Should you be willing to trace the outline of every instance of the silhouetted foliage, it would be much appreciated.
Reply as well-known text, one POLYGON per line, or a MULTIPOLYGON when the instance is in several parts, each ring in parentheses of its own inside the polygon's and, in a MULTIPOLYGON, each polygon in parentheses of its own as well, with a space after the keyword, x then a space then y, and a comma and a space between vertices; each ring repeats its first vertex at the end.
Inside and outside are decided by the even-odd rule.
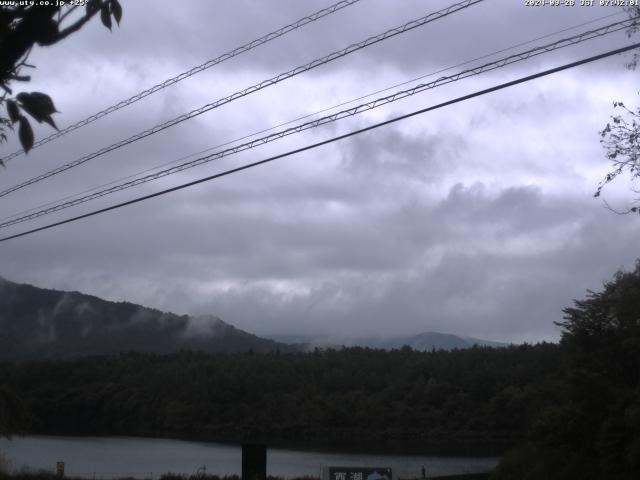
POLYGON ((565 309, 561 347, 567 354, 566 370, 562 374, 562 389, 558 392, 560 400, 542 412, 530 425, 526 445, 506 458, 496 472, 497 479, 576 479, 587 480, 640 478, 640 260, 632 272, 618 272, 612 281, 605 284, 602 292, 588 292, 587 299, 575 301, 574 307, 565 309))
MULTIPOLYGON (((640 6, 636 5, 631 6, 624 6, 623 8, 627 14, 630 19, 636 19, 632 25, 626 32, 629 39, 640 30, 640 6)), ((635 70, 640 59, 640 53, 636 49, 633 54, 632 58, 626 66, 631 70, 635 70)))
MULTIPOLYGON (((627 108, 622 101, 613 101, 614 109, 621 109, 622 113, 611 117, 610 121, 600 133, 601 143, 605 149, 607 158, 611 160, 613 168, 605 176, 598 186, 594 195, 596 197, 600 196, 604 187, 625 172, 630 174, 632 182, 640 178, 640 108, 635 110, 627 108)), ((628 37, 635 35, 640 29, 640 6, 627 6, 625 10, 630 18, 635 20, 631 27, 626 32, 628 37)), ((635 198, 626 210, 618 213, 640 213, 640 199, 635 198)), ((628 69, 635 70, 640 59, 640 55, 636 49, 632 59, 627 65, 628 69)), ((640 193, 637 189, 633 189, 636 193, 640 193)))
MULTIPOLYGON (((622 114, 611 117, 611 120, 601 132, 601 143, 605 147, 607 158, 613 163, 613 168, 600 183, 594 195, 600 197, 603 187, 625 172, 631 176, 632 182, 640 178, 640 107, 634 111, 626 107, 622 102, 616 101, 613 106, 622 110, 622 114)), ((640 199, 635 198, 625 213, 631 213, 640 212, 640 199)), ((638 189, 634 189, 635 193, 640 193, 638 189)))
POLYGON ((33 46, 49 46, 57 43, 80 29, 99 12, 102 23, 110 30, 112 25, 111 18, 115 19, 118 25, 122 17, 122 8, 117 0, 89 0, 85 6, 84 13, 78 15, 80 7, 71 5, 56 6, 54 2, 45 2, 50 5, 38 5, 27 2, 17 2, 13 5, 0 5, 0 88, 4 91, 0 97, 0 105, 5 104, 7 116, 0 115, 0 142, 7 139, 6 130, 13 130, 14 125, 18 124, 18 136, 24 150, 29 152, 34 142, 34 134, 28 118, 25 113, 39 123, 44 122, 57 129, 52 116, 56 111, 54 104, 49 96, 41 92, 21 92, 14 96, 10 83, 15 81, 28 82, 31 76, 21 74, 22 70, 34 67, 26 62, 33 46))

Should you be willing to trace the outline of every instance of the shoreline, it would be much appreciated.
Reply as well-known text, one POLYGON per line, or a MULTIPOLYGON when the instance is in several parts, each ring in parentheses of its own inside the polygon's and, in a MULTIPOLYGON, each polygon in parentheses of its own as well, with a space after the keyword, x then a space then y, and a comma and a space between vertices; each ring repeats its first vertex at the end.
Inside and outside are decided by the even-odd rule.
POLYGON ((277 438, 270 441, 265 441, 261 437, 245 438, 241 437, 233 438, 222 438, 208 435, 190 434, 185 435, 165 433, 141 434, 132 433, 122 434, 80 434, 64 432, 28 432, 23 434, 11 436, 18 438, 34 437, 76 439, 80 438, 93 439, 123 439, 146 440, 165 440, 203 444, 213 444, 228 447, 239 447, 244 443, 265 443, 268 449, 283 450, 301 452, 310 451, 332 453, 402 456, 463 457, 502 457, 506 452, 515 447, 518 443, 496 442, 458 442, 454 441, 444 442, 437 442, 402 440, 391 439, 384 442, 376 441, 358 441, 310 439, 287 439, 277 438))
MULTIPOLYGON (((26 437, 15 437, 12 441, 0 440, 0 451, 4 452, 7 461, 5 471, 20 473, 20 466, 28 466, 22 473, 52 472, 59 461, 64 461, 67 478, 106 478, 110 480, 118 478, 157 479, 165 472, 175 472, 181 474, 174 477, 178 480, 199 472, 231 475, 241 473, 241 447, 235 444, 229 445, 162 439, 145 439, 133 437, 76 437, 30 436, 26 437)), ((331 451, 305 450, 288 450, 269 445, 267 451, 267 470, 270 474, 284 478, 319 478, 324 467, 339 465, 372 466, 392 468, 395 479, 415 479, 419 477, 421 468, 426 465, 428 478, 446 475, 487 472, 493 470, 500 461, 500 457, 415 455, 399 454, 350 453, 331 451)))

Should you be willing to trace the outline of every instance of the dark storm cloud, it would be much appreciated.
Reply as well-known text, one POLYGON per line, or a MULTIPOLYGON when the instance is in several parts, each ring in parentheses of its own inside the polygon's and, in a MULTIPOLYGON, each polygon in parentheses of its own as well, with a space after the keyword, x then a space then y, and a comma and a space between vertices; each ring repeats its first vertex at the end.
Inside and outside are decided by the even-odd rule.
MULTIPOLYGON (((581 221, 575 221, 589 206, 579 202, 564 200, 565 204, 536 195, 532 187, 512 188, 495 195, 476 193, 472 199, 459 194, 457 185, 449 198, 432 208, 417 209, 408 223, 404 213, 397 212, 395 218, 385 216, 386 236, 393 237, 393 231, 402 230, 404 240, 407 236, 407 224, 412 223, 413 237, 421 240, 412 245, 405 241, 390 249, 376 249, 376 244, 362 235, 359 246, 393 258, 397 269, 384 272, 345 271, 343 263, 333 274, 324 276, 308 291, 297 293, 291 288, 289 295, 250 282, 245 288, 237 285, 217 293, 205 309, 215 305, 228 312, 237 312, 233 304, 245 298, 253 307, 247 315, 255 329, 269 330, 268 326, 298 325, 309 332, 322 319, 331 318, 335 325, 332 330, 353 333, 369 325, 382 334, 402 330, 408 333, 430 328, 512 339, 522 335, 529 339, 551 338, 555 336, 551 320, 560 320, 561 308, 570 305, 571 299, 582 297, 587 288, 598 289, 600 282, 637 253, 632 240, 614 244, 610 240, 612 234, 627 238, 629 226, 601 209, 594 211, 581 221), (549 224, 539 222, 555 210, 557 219, 549 224), (520 226, 530 218, 528 229, 520 226), (519 208, 506 204, 515 200, 519 208), (394 321, 400 315, 402 323, 394 321)), ((295 284, 295 278, 285 278, 295 284)))
POLYGON ((443 171, 447 171, 447 165, 464 150, 467 144, 463 136, 454 132, 421 133, 417 135, 411 136, 396 128, 389 128, 369 133, 353 137, 346 145, 346 151, 343 157, 343 167, 350 173, 359 177, 399 175, 403 180, 410 179, 428 183, 436 180, 441 177, 443 171))
MULTIPOLYGON (((329 322, 332 331, 354 334, 370 325, 382 334, 401 330, 408 333, 422 329, 444 329, 461 333, 516 339, 520 333, 532 339, 554 336, 551 321, 559 319, 560 309, 584 294, 585 288, 598 288, 599 281, 592 282, 594 267, 602 279, 635 254, 634 242, 610 244, 610 235, 618 231, 620 237, 628 237, 628 224, 575 200, 547 198, 537 188, 529 186, 512 187, 493 194, 480 185, 455 185, 443 201, 401 206, 370 214, 366 222, 357 222, 363 211, 353 207, 346 221, 326 215, 322 227, 306 216, 280 222, 272 204, 264 208, 270 217, 261 219, 259 214, 227 219, 214 210, 207 234, 194 224, 200 219, 184 216, 171 222, 169 230, 153 223, 131 242, 131 237, 113 238, 104 225, 92 231, 93 246, 76 250, 76 261, 67 266, 70 271, 100 271, 102 260, 87 261, 97 252, 111 259, 110 273, 127 277, 127 288, 112 286, 116 298, 132 298, 131 286, 139 288, 136 297, 164 307, 201 313, 210 311, 232 318, 244 327, 265 332, 270 329, 291 328, 313 333, 329 322), (147 282, 154 278, 158 281, 155 290, 148 290, 147 282), (588 207, 590 214, 577 221, 588 207), (391 321, 401 314, 402 323, 391 321)), ((47 252, 32 253, 34 268, 46 271, 64 251, 69 232, 50 244, 47 252)), ((89 273, 84 284, 105 280, 89 273)), ((136 231, 134 216, 127 230, 136 231)), ((172 216, 173 208, 166 208, 162 215, 172 216)), ((72 273, 71 284, 78 281, 77 274, 72 273)))

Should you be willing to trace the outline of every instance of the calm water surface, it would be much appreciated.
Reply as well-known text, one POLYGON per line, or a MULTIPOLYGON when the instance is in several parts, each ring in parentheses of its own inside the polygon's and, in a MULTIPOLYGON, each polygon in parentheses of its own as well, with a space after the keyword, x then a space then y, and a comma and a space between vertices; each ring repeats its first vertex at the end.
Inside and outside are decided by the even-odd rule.
MULTIPOLYGON (((102 478, 129 476, 137 478, 157 478, 165 472, 193 474, 201 467, 206 467, 206 473, 222 475, 241 473, 241 450, 240 446, 166 439, 157 439, 122 437, 74 437, 28 436, 0 440, 0 452, 10 461, 13 468, 18 469, 25 466, 31 469, 44 469, 53 471, 57 461, 65 461, 65 475, 102 478)), ((446 475, 489 471, 496 465, 499 459, 495 457, 454 457, 379 455, 276 449, 267 449, 267 474, 288 478, 296 476, 319 476, 322 466, 365 466, 392 467, 394 478, 416 478, 420 476, 421 466, 425 465, 427 476, 446 475)))

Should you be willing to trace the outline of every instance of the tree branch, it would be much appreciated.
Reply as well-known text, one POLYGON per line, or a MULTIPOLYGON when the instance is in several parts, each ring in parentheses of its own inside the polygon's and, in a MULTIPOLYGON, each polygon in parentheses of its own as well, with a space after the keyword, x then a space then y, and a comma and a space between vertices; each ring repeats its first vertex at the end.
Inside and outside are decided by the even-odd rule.
POLYGON ((58 21, 58 24, 60 27, 60 23, 70 14, 76 9, 79 7, 76 5, 73 6, 71 6, 65 13, 61 15, 58 21))
POLYGON ((99 12, 102 7, 108 4, 108 0, 104 0, 101 4, 92 11, 85 14, 85 16, 78 20, 74 23, 68 27, 58 33, 52 40, 51 44, 56 43, 61 40, 65 38, 69 35, 77 31, 92 18, 99 12))
POLYGON ((52 20, 53 15, 58 11, 59 7, 47 6, 45 5, 27 10, 23 19, 0 43, 0 81, 5 80, 8 73, 13 72, 14 67, 33 45, 41 35, 43 25, 49 24, 52 20))

